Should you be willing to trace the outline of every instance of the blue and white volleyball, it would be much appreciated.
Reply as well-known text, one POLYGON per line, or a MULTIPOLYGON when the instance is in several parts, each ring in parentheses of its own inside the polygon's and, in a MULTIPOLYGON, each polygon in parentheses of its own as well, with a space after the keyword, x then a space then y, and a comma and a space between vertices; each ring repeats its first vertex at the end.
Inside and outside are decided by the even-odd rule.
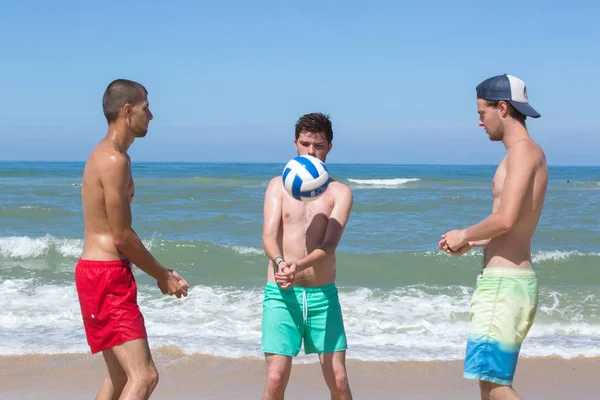
POLYGON ((303 155, 291 159, 284 168, 282 176, 284 186, 287 192, 294 198, 298 200, 307 201, 317 200, 324 193, 328 186, 330 179, 328 170, 324 163, 316 157, 308 155, 303 155))

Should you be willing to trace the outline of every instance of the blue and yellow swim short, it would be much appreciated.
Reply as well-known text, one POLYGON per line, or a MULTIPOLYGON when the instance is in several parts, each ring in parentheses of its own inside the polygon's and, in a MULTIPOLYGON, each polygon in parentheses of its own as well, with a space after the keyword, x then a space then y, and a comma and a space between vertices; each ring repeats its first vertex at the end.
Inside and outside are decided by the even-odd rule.
POLYGON ((534 269, 499 268, 487 267, 478 282, 477 287, 472 297, 470 317, 470 328, 464 365, 464 377, 468 379, 476 379, 508 386, 512 385, 521 345, 533 323, 538 305, 538 281, 534 269))
POLYGON ((318 287, 306 287, 292 286, 289 290, 282 289, 275 282, 267 282, 264 292, 262 324, 262 341, 261 352, 290 356, 298 356, 303 340, 305 354, 316 353, 321 354, 347 350, 346 338, 337 288, 334 283, 318 287))

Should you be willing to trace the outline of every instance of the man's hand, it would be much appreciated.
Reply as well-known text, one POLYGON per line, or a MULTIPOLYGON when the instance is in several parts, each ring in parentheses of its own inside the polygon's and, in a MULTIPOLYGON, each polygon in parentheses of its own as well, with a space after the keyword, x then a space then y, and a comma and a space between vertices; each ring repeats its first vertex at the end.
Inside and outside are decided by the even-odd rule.
POLYGON ((469 245, 465 238, 465 230, 452 230, 442 235, 443 242, 445 240, 444 250, 449 250, 452 252, 459 252, 465 245, 469 245))
POLYGON ((276 283, 283 287, 283 285, 288 283, 287 273, 283 272, 289 270, 289 266, 285 260, 282 260, 276 265, 275 272, 274 276, 276 283))
POLYGON ((173 270, 170 270, 174 277, 177 278, 179 283, 181 287, 185 289, 185 294, 187 297, 187 290, 190 287, 186 280, 177 272, 173 270))
POLYGON ((167 270, 166 274, 164 275, 163 279, 156 281, 162 293, 168 295, 174 295, 178 298, 181 298, 182 295, 187 297, 188 293, 187 289, 189 288, 188 283, 175 271, 171 270, 167 270))
POLYGON ((448 254, 455 256, 461 256, 463 255, 472 249, 472 247, 471 243, 468 243, 457 250, 455 251, 451 250, 448 246, 445 239, 441 239, 439 243, 438 248, 448 254))
POLYGON ((284 289, 289 289, 292 285, 294 281, 297 268, 296 263, 292 263, 289 265, 283 262, 279 264, 280 271, 275 274, 275 281, 284 289))
POLYGON ((286 268, 289 266, 285 260, 281 259, 278 263, 275 264, 275 272, 276 274, 281 272, 286 268))

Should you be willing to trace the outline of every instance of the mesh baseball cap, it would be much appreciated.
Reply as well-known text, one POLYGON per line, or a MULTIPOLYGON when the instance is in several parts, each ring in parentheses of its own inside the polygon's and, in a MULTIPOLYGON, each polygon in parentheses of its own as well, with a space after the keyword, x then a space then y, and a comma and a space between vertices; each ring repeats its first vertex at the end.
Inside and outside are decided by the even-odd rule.
POLYGON ((504 74, 487 79, 480 83, 476 88, 477 94, 477 98, 481 99, 497 101, 503 100, 509 102, 516 110, 525 115, 534 118, 539 118, 541 115, 529 105, 527 92, 525 82, 511 75, 504 74))

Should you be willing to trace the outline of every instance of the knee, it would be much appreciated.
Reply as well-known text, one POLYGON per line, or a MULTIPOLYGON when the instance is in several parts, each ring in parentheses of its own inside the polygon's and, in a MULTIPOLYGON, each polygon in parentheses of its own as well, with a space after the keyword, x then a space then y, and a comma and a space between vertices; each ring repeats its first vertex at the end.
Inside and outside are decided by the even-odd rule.
POLYGON ((159 374, 156 368, 153 366, 147 373, 147 384, 152 390, 157 386, 159 379, 159 374))
POLYGON ((338 394, 343 395, 347 395, 350 391, 349 384, 346 372, 344 371, 336 371, 335 374, 335 383, 338 394))
POLYGON ((283 378, 283 374, 278 371, 270 371, 267 373, 266 384, 267 387, 271 393, 276 393, 284 389, 285 389, 285 382, 283 378))
POLYGON ((141 385, 145 388, 151 391, 157 386, 159 380, 159 376, 158 372, 155 367, 152 365, 144 369, 138 376, 134 378, 141 385))

